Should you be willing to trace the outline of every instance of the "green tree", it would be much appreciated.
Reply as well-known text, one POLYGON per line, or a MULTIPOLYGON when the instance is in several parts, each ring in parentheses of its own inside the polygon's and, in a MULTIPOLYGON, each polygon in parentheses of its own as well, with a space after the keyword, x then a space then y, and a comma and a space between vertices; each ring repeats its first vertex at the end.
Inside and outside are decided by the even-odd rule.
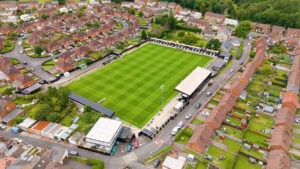
POLYGON ((179 42, 182 43, 189 45, 193 45, 193 44, 197 43, 197 39, 195 35, 192 34, 189 34, 185 35, 185 36, 181 38, 179 42))
POLYGON ((42 15, 41 13, 41 18, 44 19, 46 19, 50 17, 50 15, 48 14, 43 13, 42 15))
POLYGON ((128 11, 129 14, 135 15, 136 11, 134 8, 130 8, 128 11))
POLYGON ((203 2, 202 2, 200 7, 200 11, 202 14, 203 16, 206 12, 206 4, 203 2))
POLYGON ((171 13, 168 18, 167 23, 170 29, 172 30, 176 28, 177 22, 177 21, 172 13, 171 13))
POLYGON ((142 11, 139 11, 138 15, 140 16, 138 17, 143 17, 143 15, 144 15, 142 11))
POLYGON ((147 34, 145 30, 143 28, 141 35, 142 39, 146 40, 147 38, 147 34))
POLYGON ((80 18, 84 16, 84 13, 81 11, 80 10, 77 14, 77 17, 80 18))
POLYGON ((66 1, 67 0, 58 0, 60 6, 61 5, 65 5, 66 1))
POLYGON ((34 45, 34 52, 39 55, 43 52, 43 48, 39 45, 34 45))
POLYGON ((218 50, 220 48, 221 44, 221 41, 220 43, 219 39, 213 39, 209 40, 209 41, 206 46, 208 49, 218 50))
POLYGON ((35 110, 35 119, 40 121, 44 121, 47 120, 47 117, 51 111, 51 107, 47 104, 40 104, 35 110))
POLYGON ((251 22, 249 21, 243 21, 239 23, 235 30, 235 34, 240 37, 243 38, 245 38, 251 30, 251 22))
POLYGON ((177 36, 179 37, 183 37, 185 34, 185 32, 183 31, 178 31, 177 36))
POLYGON ((52 122, 56 122, 60 120, 61 119, 61 115, 58 113, 49 113, 46 118, 46 120, 52 122))
POLYGON ((9 87, 7 88, 6 88, 2 94, 5 95, 12 95, 13 91, 13 88, 9 87))
POLYGON ((8 27, 14 28, 15 26, 15 24, 11 22, 10 22, 6 25, 8 25, 8 27))

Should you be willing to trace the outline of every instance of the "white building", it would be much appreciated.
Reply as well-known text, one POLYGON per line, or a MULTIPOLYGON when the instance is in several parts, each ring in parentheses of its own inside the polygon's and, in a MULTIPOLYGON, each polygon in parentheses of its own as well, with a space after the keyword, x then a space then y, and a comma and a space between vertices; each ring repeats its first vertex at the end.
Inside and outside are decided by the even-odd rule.
POLYGON ((120 133, 122 129, 122 121, 114 120, 106 118, 102 118, 101 116, 96 123, 86 136, 85 139, 86 143, 91 146, 95 146, 105 152, 110 153, 110 152, 114 145, 116 141, 116 140, 120 133))
POLYGON ((69 12, 68 8, 64 7, 62 8, 60 8, 59 11, 61 12, 68 13, 69 12))
POLYGON ((2 16, 1 21, 7 23, 11 22, 15 24, 18 22, 18 17, 16 16, 5 16, 7 17, 3 17, 2 16))
POLYGON ((18 127, 22 130, 27 131, 27 129, 31 128, 37 121, 33 119, 32 119, 29 117, 25 119, 22 123, 18 124, 18 127))
POLYGON ((20 20, 21 19, 24 21, 30 21, 32 18, 34 20, 36 18, 34 14, 35 13, 31 13, 27 14, 24 14, 20 16, 20 20))
POLYGON ((237 20, 226 18, 224 22, 225 25, 234 25, 236 27, 238 24, 238 20, 237 20))
POLYGON ((121 8, 129 8, 133 7, 133 3, 129 2, 122 2, 121 4, 121 8))
POLYGON ((185 157, 179 156, 178 159, 172 158, 174 157, 167 156, 162 165, 162 169, 184 169, 184 167, 186 159, 185 157))
POLYGON ((180 10, 179 14, 185 16, 189 15, 191 12, 192 11, 185 9, 181 9, 183 10, 180 10))
POLYGON ((190 16, 195 18, 200 19, 202 16, 203 15, 199 12, 192 11, 194 12, 191 12, 190 16))

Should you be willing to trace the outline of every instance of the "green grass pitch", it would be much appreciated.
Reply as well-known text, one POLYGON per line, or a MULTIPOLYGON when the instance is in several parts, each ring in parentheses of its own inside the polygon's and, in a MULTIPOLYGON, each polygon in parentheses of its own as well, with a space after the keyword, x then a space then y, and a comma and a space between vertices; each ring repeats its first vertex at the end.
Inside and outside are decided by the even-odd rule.
POLYGON ((161 101, 162 93, 160 87, 163 83, 165 85, 164 90, 164 104, 165 104, 178 93, 174 89, 188 74, 198 66, 204 67, 209 64, 213 58, 206 56, 200 55, 158 45, 149 43, 118 60, 96 71, 84 76, 68 85, 71 91, 89 99, 95 102, 105 98, 105 101, 101 104, 115 111, 115 115, 124 120, 140 128, 141 128, 158 112, 161 107, 161 101))

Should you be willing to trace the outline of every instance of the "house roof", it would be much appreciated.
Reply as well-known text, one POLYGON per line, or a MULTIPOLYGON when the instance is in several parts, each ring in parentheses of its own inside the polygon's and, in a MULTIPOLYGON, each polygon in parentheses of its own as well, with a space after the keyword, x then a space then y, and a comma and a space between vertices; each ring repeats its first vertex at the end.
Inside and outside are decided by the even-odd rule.
POLYGON ((6 107, 5 106, 7 102, 13 102, 13 99, 7 96, 5 97, 0 98, 0 109, 2 113, 4 111, 6 107))
POLYGON ((272 33, 278 33, 282 34, 284 30, 284 27, 278 26, 272 26, 272 33))
POLYGON ((214 129, 218 129, 221 125, 226 116, 226 113, 225 109, 221 108, 222 107, 218 106, 214 108, 213 108, 208 117, 206 118, 205 123, 206 124, 213 128, 214 129))
POLYGON ((87 51, 89 51, 89 49, 87 45, 83 46, 79 46, 81 47, 77 48, 75 52, 77 53, 81 53, 87 51))
POLYGON ((223 42, 222 45, 227 51, 230 51, 232 47, 232 45, 230 41, 228 40, 227 40, 223 42))
POLYGON ((95 46, 93 47, 101 46, 101 42, 100 42, 97 40, 92 40, 94 41, 90 42, 90 46, 95 46))
POLYGON ((252 62, 251 62, 247 64, 241 76, 241 79, 244 79, 248 82, 252 76, 256 68, 256 65, 252 62))
POLYGON ((20 73, 20 74, 15 77, 15 81, 17 81, 23 84, 33 80, 33 78, 25 74, 20 73))
POLYGON ((300 55, 296 55, 293 59, 293 63, 291 67, 291 71, 299 72, 300 70, 300 55))
POLYGON ((191 148, 193 147, 193 144, 195 144, 203 150, 206 146, 207 145, 210 138, 213 134, 214 130, 209 126, 206 124, 200 124, 196 129, 193 134, 189 141, 188 142, 188 147, 191 148))
POLYGON ((237 94, 240 94, 243 90, 245 86, 244 85, 241 81, 238 80, 238 81, 233 82, 230 88, 230 91, 233 92, 234 90, 234 93, 237 92, 237 94))
POLYGON ((64 149, 57 147, 52 147, 51 152, 49 156, 49 158, 53 160, 54 161, 58 162, 63 161, 63 160, 67 155, 68 154, 66 149, 64 149))
POLYGON ((227 29, 219 29, 218 32, 218 34, 225 34, 227 36, 231 36, 231 32, 227 29))
POLYGON ((284 151, 280 150, 271 150, 269 154, 267 162, 266 169, 286 169, 290 168, 290 158, 284 151))
POLYGON ((221 107, 227 111, 231 111, 231 110, 236 102, 237 97, 235 96, 231 93, 226 93, 222 98, 220 101, 218 106, 221 107))
POLYGON ((3 67, 2 71, 5 75, 10 76, 15 75, 19 73, 20 73, 20 71, 12 66, 4 68, 3 67))
POLYGON ((225 19, 226 18, 225 15, 214 13, 210 12, 206 12, 205 14, 205 18, 206 16, 220 19, 225 19))
POLYGON ((187 22, 191 22, 197 24, 204 25, 208 25, 210 24, 206 21, 198 19, 191 17, 190 17, 187 22))
POLYGON ((296 35, 297 36, 298 34, 298 37, 300 33, 300 29, 290 28, 288 28, 286 32, 286 36, 292 36, 296 35))
POLYGON ((0 56, 0 67, 12 65, 9 58, 4 56, 0 56))
POLYGON ((68 51, 66 51, 64 52, 58 56, 62 59, 66 59, 70 57, 72 57, 73 53, 74 52, 68 51))
POLYGON ((61 42, 59 43, 66 43, 70 41, 73 41, 73 38, 71 37, 67 36, 65 37, 59 41, 61 42))
POLYGON ((53 42, 49 42, 47 45, 47 48, 51 48, 59 46, 59 43, 56 41, 51 41, 53 42))
POLYGON ((57 67, 61 68, 65 68, 73 65, 71 64, 70 63, 63 60, 60 60, 56 62, 55 65, 57 67))
POLYGON ((283 95, 283 99, 282 104, 288 103, 292 103, 293 105, 297 107, 298 105, 298 98, 297 94, 293 91, 289 91, 287 92, 283 95))
POLYGON ((270 147, 276 146, 276 147, 280 146, 282 147, 284 151, 288 152, 292 139, 292 136, 290 131, 284 126, 275 126, 275 128, 272 134, 272 136, 270 140, 270 147))
POLYGON ((291 129, 293 124, 294 119, 294 115, 293 114, 290 110, 290 109, 286 107, 283 107, 277 111, 277 116, 276 118, 275 125, 286 124, 288 125, 289 129, 291 129))
POLYGON ((81 31, 81 32, 76 33, 74 36, 74 37, 78 38, 85 37, 87 34, 86 33, 81 31))
POLYGON ((287 91, 293 90, 294 91, 297 93, 298 93, 300 84, 300 74, 299 74, 296 72, 291 72, 289 73, 288 82, 287 91))
POLYGON ((265 37, 261 37, 257 39, 256 42, 256 47, 266 42, 266 38, 265 37))
POLYGON ((32 129, 40 131, 42 130, 50 124, 50 122, 46 121, 39 121, 37 124, 32 127, 32 129))

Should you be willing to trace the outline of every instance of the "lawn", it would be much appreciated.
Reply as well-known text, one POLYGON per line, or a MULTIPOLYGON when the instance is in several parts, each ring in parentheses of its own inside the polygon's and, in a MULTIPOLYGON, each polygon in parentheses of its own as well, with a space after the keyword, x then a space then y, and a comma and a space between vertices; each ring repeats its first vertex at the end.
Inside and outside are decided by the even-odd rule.
POLYGON ((207 154, 211 155, 213 158, 213 163, 223 168, 224 169, 232 169, 234 163, 235 157, 233 154, 229 153, 218 148, 214 146, 210 146, 207 152, 207 154), (225 157, 225 159, 221 160, 219 160, 220 154, 222 153, 225 157))
POLYGON ((193 135, 194 131, 190 128, 186 128, 182 130, 177 134, 176 138, 175 136, 175 141, 181 144, 183 144, 187 143, 191 136, 193 135))
POLYGON ((272 134, 270 133, 266 133, 261 131, 265 131, 267 128, 270 132, 271 130, 271 126, 270 128, 267 126, 260 123, 257 123, 253 121, 251 121, 248 128, 249 129, 253 131, 257 132, 268 137, 272 134))
POLYGON ((260 169, 263 167, 261 166, 256 163, 257 164, 252 164, 250 163, 248 158, 244 156, 240 155, 239 155, 236 163, 234 169, 260 169))
POLYGON ((273 126, 274 120, 274 119, 263 115, 259 115, 259 118, 252 118, 252 121, 256 121, 254 122, 260 123, 271 128, 273 126))
POLYGON ((14 65, 20 64, 20 61, 19 60, 14 58, 10 58, 10 62, 14 65))
POLYGON ((192 123, 197 124, 202 124, 205 123, 201 120, 197 118, 194 118, 192 121, 192 123))
POLYGON ((245 136, 244 140, 248 141, 263 147, 268 147, 267 138, 264 137, 249 131, 247 131, 245 135, 245 136))
POLYGON ((54 60, 50 60, 48 61, 44 63, 43 63, 42 67, 44 70, 48 70, 52 68, 55 68, 55 64, 54 60))
POLYGON ((226 130, 228 135, 231 135, 239 139, 242 139, 243 135, 244 132, 241 130, 225 125, 222 125, 220 128, 220 130, 224 132, 226 128, 226 130))
POLYGON ((239 150, 240 144, 242 144, 238 142, 229 138, 225 137, 224 140, 220 140, 218 137, 214 137, 214 140, 218 141, 225 145, 227 145, 227 151, 229 151, 233 153, 237 153, 239 150))
POLYGON ((162 92, 160 87, 163 83, 164 85, 163 95, 165 104, 178 93, 174 89, 188 74, 198 66, 206 67, 213 58, 172 48, 170 48, 150 43, 114 62, 71 83, 68 87, 74 92, 95 102, 97 102, 103 99, 104 100, 103 105, 115 111, 115 115, 128 122, 136 126, 141 128, 158 112, 161 107, 161 102, 162 92))
POLYGON ((254 157, 263 161, 265 161, 263 158, 263 156, 264 154, 258 151, 256 151, 252 149, 248 150, 246 149, 242 146, 240 150, 242 152, 250 156, 254 157))

